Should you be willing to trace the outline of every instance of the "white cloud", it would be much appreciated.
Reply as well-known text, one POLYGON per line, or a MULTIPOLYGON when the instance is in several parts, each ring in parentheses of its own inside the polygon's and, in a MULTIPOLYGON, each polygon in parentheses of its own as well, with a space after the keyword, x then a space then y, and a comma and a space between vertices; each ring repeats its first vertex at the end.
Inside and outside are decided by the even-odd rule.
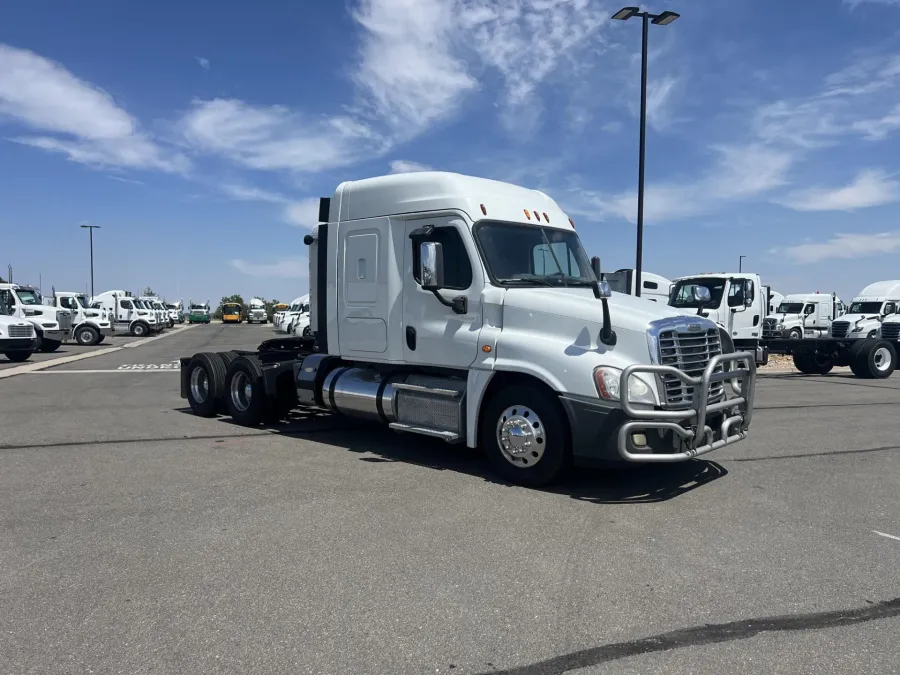
POLYGON ((308 274, 308 264, 305 258, 296 257, 283 259, 270 263, 255 263, 240 259, 232 259, 229 264, 244 275, 255 277, 286 278, 292 279, 306 278, 308 274))
POLYGON ((18 142, 49 151, 63 153, 74 161, 91 165, 154 169, 171 172, 185 172, 191 165, 184 155, 166 150, 157 144, 126 111, 119 107, 107 92, 76 77, 60 65, 32 52, 0 44, 0 118, 11 118, 41 134, 14 138, 18 142))
POLYGON ((657 130, 662 130, 671 123, 671 101, 673 92, 679 81, 678 77, 668 76, 661 76, 649 84, 647 90, 647 123, 657 130))
POLYGON ((285 219, 290 223, 294 225, 311 228, 318 223, 319 209, 320 200, 317 198, 309 198, 289 204, 285 209, 284 214, 285 219))
POLYGON ((224 193, 235 200, 244 201, 258 201, 276 203, 286 203, 290 200, 284 195, 252 186, 237 184, 224 184, 219 187, 224 193))
MULTIPOLYGON (((768 192, 785 184, 787 172, 792 164, 791 154, 752 143, 746 146, 719 146, 713 149, 717 154, 717 163, 704 175, 694 179, 650 184, 645 189, 644 216, 646 222, 661 222, 681 219, 709 213, 724 201, 748 199, 768 192)), ((611 216, 636 222, 637 208, 637 195, 635 190, 630 190, 611 196, 577 190, 568 200, 563 197, 569 212, 601 220, 611 216)))
POLYGON ((806 243, 771 250, 771 254, 785 254, 799 263, 813 263, 831 259, 846 259, 861 258, 881 254, 892 254, 900 252, 900 231, 869 234, 837 234, 829 240, 823 243, 806 243))
POLYGON ((203 58, 204 57, 194 56, 195 59, 202 69, 209 70, 211 65, 209 59, 203 58))
POLYGON ((900 6, 900 0, 843 0, 844 4, 848 5, 852 9, 862 4, 879 4, 893 6, 900 6))
POLYGON ((389 148, 389 141, 381 137, 366 124, 350 117, 337 117, 310 119, 282 106, 255 106, 236 99, 216 99, 208 101, 195 101, 191 109, 180 122, 184 135, 197 150, 220 155, 251 168, 270 170, 289 170, 313 172, 350 165, 369 155, 381 154, 389 148))
POLYGON ((433 170, 434 169, 430 166, 412 161, 404 160, 395 160, 390 163, 390 173, 394 174, 420 172, 433 170))
POLYGON ((352 16, 365 29, 360 61, 353 78, 359 89, 367 94, 366 104, 400 136, 412 136, 434 121, 453 115, 462 95, 476 88, 477 82, 467 71, 465 62, 453 56, 452 51, 457 23, 453 4, 442 0, 363 0, 352 16))
POLYGON ((860 172, 850 184, 837 188, 813 188, 791 192, 778 203, 798 211, 851 211, 900 201, 900 182, 893 180, 883 171, 870 169, 860 172))
POLYGON ((900 129, 900 104, 889 113, 879 118, 858 121, 853 124, 853 129, 862 132, 866 139, 878 141, 884 140, 894 131, 900 129))

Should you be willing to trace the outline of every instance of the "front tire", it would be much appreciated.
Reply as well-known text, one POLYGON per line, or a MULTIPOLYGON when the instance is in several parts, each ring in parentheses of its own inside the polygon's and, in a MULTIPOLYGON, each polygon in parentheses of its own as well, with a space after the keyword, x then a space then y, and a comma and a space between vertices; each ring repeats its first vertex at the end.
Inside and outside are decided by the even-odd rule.
POLYGON ((149 325, 143 322, 138 322, 132 327, 131 332, 132 336, 137 337, 145 337, 149 334, 150 330, 149 325))
POLYGON ((59 349, 61 345, 61 341, 51 340, 43 338, 40 343, 39 350, 44 353, 54 352, 59 349))
POLYGON ((561 479, 570 469, 572 462, 570 434, 561 407, 555 397, 534 386, 508 386, 493 396, 483 411, 480 427, 480 440, 494 471, 512 483, 530 487, 539 487, 561 479))
POLYGON ((800 328, 795 328, 790 331, 789 335, 789 339, 798 340, 802 338, 802 332, 800 328))
POLYGON ((28 360, 33 352, 27 351, 10 351, 5 353, 5 355, 8 360, 12 362, 23 362, 28 360))
POLYGON ((97 344, 101 341, 100 333, 94 328, 90 326, 82 326, 77 329, 75 333, 75 338, 79 345, 89 346, 97 344))

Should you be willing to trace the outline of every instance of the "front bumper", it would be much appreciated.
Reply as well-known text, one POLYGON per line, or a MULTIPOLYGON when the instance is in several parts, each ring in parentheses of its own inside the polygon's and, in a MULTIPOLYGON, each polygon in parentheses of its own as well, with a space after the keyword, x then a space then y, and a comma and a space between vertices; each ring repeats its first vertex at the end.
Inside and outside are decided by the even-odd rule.
POLYGON ((747 435, 752 415, 756 375, 754 356, 750 351, 714 356, 701 377, 693 378, 670 366, 632 366, 625 369, 620 379, 622 392, 628 391, 624 384, 633 373, 644 372, 660 375, 674 375, 695 389, 691 407, 681 410, 656 409, 627 402, 615 402, 563 395, 560 399, 569 421, 574 460, 577 465, 589 466, 613 462, 658 463, 685 461, 743 440, 747 435), (729 381, 734 394, 732 398, 709 402, 710 384, 729 381), (635 435, 644 437, 644 446, 635 446, 635 435), (737 369, 737 361, 744 361, 746 368, 737 369), (721 364, 723 372, 714 372, 721 364))
POLYGON ((44 339, 55 341, 64 342, 68 337, 70 330, 54 329, 42 328, 42 330, 44 339))
POLYGON ((38 346, 38 339, 36 338, 8 338, 0 339, 0 353, 11 352, 26 351, 33 352, 37 350, 38 346))

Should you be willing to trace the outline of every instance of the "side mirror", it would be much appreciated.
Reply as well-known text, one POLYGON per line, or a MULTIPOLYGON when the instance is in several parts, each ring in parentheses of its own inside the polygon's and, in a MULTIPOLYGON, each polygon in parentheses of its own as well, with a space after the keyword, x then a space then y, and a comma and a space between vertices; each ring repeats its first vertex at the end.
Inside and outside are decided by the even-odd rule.
POLYGON ((744 306, 748 308, 752 306, 754 301, 754 286, 752 280, 746 280, 742 283, 744 283, 743 293, 744 297, 744 306))
POLYGON ((605 280, 597 282, 598 299, 607 299, 611 297, 611 289, 609 283, 605 280))
POLYGON ((602 280, 601 263, 599 256, 593 256, 590 261, 592 270, 597 281, 602 280))
POLYGON ((704 286, 695 286, 692 290, 692 295, 695 302, 703 304, 710 302, 711 298, 711 294, 708 288, 704 286))
POLYGON ((421 285, 424 291, 435 291, 440 290, 443 286, 444 280, 443 259, 442 244, 437 242, 421 242, 419 250, 420 253, 418 275, 421 280, 421 285))

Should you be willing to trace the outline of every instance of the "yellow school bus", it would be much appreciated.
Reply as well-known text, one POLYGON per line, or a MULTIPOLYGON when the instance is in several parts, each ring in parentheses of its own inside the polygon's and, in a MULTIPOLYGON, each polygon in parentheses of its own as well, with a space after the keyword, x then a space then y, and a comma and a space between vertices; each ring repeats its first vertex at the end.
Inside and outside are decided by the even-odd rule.
POLYGON ((242 319, 242 305, 239 303, 224 303, 222 309, 222 319, 223 323, 241 323, 242 319))

